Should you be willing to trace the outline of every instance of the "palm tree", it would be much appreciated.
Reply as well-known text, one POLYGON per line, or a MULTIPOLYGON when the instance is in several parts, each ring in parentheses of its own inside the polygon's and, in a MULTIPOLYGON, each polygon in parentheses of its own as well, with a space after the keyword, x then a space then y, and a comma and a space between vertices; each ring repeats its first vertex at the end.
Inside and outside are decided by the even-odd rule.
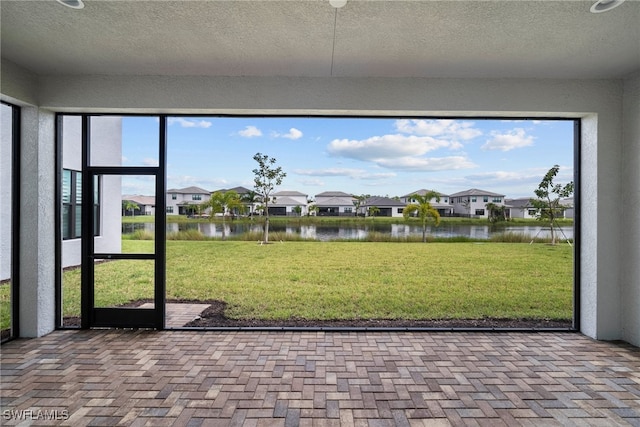
POLYGON ((374 218, 376 217, 374 216, 380 212, 380 209, 376 206, 370 206, 368 209, 368 215, 374 218))
POLYGON ((241 200, 249 205, 249 213, 251 217, 253 217, 254 211, 255 206, 260 200, 258 193, 250 190, 248 191, 242 195, 241 200))
POLYGON ((495 203, 490 202, 485 204, 485 206, 488 211, 488 216, 489 222, 493 223, 501 221, 506 221, 506 210, 505 206, 495 204, 495 203))
POLYGON ((414 194, 409 197, 416 202, 414 203, 410 203, 403 209, 403 216, 407 219, 415 213, 420 218, 422 225, 422 242, 427 243, 426 234, 427 226, 429 218, 433 218, 436 226, 440 224, 440 215, 437 209, 433 208, 431 204, 431 200, 434 199, 438 202, 440 201, 440 194, 434 191, 429 191, 424 195, 414 194))
POLYGON ((211 220, 217 212, 222 214, 222 239, 226 239, 225 232, 225 218, 230 211, 236 208, 240 210, 244 209, 243 203, 238 194, 234 191, 227 191, 225 192, 217 191, 212 194, 210 199, 202 204, 212 209, 211 210, 211 220))
POLYGON ((135 216, 135 210, 139 210, 139 205, 136 203, 130 200, 126 200, 124 201, 123 202, 123 209, 126 211, 124 212, 129 211, 131 212, 131 216, 135 216))
POLYGON ((202 215, 202 211, 207 207, 206 203, 201 204, 197 203, 190 203, 184 206, 185 212, 188 217, 192 217, 196 218, 201 216, 202 215))

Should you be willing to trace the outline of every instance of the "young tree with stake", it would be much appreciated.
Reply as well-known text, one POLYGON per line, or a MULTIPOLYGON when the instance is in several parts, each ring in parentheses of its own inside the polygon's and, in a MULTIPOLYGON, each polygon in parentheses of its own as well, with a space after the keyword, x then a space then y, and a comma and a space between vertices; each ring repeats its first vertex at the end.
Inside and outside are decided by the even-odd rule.
POLYGON ((531 206, 535 208, 537 212, 537 219, 543 221, 548 220, 550 224, 551 238, 551 244, 554 245, 556 243, 554 230, 555 222, 558 218, 563 217, 563 213, 565 208, 561 203, 561 199, 569 197, 573 194, 574 188, 573 180, 565 185, 558 184, 554 184, 553 180, 559 172, 559 165, 554 165, 545 175, 538 187, 534 192, 538 198, 530 200, 531 206))
POLYGON ((261 198, 264 205, 264 209, 265 221, 263 237, 263 243, 269 243, 269 203, 275 200, 271 196, 276 186, 281 185, 282 181, 287 175, 280 166, 276 167, 276 159, 260 153, 256 153, 253 158, 258 164, 258 168, 253 170, 254 176, 254 185, 255 191, 261 198))

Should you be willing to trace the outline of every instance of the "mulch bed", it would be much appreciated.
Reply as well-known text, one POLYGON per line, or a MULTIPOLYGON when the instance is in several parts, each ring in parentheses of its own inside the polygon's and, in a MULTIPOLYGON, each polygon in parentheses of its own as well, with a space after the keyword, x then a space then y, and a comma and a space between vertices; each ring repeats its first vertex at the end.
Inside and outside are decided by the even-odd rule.
MULTIPOLYGON (((211 305, 203 311, 198 318, 184 325, 184 327, 201 328, 239 328, 243 327, 288 328, 352 328, 356 329, 369 328, 401 328, 474 329, 572 329, 572 321, 568 320, 484 318, 480 319, 432 319, 418 320, 396 319, 361 319, 339 320, 321 320, 294 318, 282 320, 245 319, 239 320, 226 317, 225 312, 227 306, 226 302, 215 300, 198 301, 190 300, 169 300, 168 303, 206 303, 211 305)), ((64 321, 64 327, 80 327, 80 319, 76 317, 66 317, 64 321)), ((136 307, 153 300, 138 300, 119 306, 122 307, 136 307)))

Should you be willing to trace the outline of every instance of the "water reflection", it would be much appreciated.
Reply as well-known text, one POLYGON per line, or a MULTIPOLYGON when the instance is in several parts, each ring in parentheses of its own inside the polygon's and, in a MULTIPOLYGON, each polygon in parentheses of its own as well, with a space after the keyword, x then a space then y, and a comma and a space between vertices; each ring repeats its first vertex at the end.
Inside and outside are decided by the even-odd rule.
MULTIPOLYGON (((418 226, 405 224, 384 224, 380 223, 357 226, 314 225, 274 224, 270 226, 270 232, 280 232, 292 235, 297 235, 305 239, 328 241, 340 239, 363 239, 373 232, 387 234, 395 238, 402 238, 422 235, 422 228, 418 226)), ((550 238, 550 229, 546 227, 533 225, 498 227, 492 227, 488 225, 457 225, 449 224, 436 227, 428 226, 427 231, 428 235, 439 237, 454 237, 461 236, 476 239, 489 239, 494 233, 510 233, 521 234, 531 237, 550 238)), ((167 223, 167 233, 192 230, 196 230, 206 236, 219 238, 234 236, 249 232, 262 233, 262 224, 239 222, 229 222, 224 224, 218 223, 203 223, 181 222, 180 223, 167 223)), ((128 234, 140 230, 154 232, 154 223, 125 223, 122 227, 123 234, 128 234)), ((573 239, 573 227, 566 226, 556 230, 557 237, 561 239, 573 239)))

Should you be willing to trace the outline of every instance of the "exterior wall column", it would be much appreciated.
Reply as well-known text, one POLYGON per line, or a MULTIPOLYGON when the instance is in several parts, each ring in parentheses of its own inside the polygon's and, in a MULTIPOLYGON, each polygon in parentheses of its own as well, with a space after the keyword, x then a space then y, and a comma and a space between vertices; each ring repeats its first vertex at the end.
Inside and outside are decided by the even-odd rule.
POLYGON ((19 260, 20 264, 20 337, 38 337, 51 332, 55 327, 55 279, 56 275, 55 260, 55 119, 55 113, 33 107, 22 107, 21 136, 20 205, 21 211, 19 260))
POLYGON ((630 343, 640 347, 640 202, 640 72, 626 80, 624 86, 623 119, 623 169, 621 203, 624 207, 622 218, 623 233, 620 240, 622 245, 623 269, 621 276, 622 294, 622 338, 630 343))

